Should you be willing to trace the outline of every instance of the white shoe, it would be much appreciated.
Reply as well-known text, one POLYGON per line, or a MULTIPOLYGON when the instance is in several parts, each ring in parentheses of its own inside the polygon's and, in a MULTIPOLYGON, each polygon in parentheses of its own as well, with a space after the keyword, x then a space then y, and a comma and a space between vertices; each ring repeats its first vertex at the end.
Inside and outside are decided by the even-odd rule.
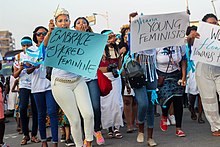
POLYGON ((168 115, 168 119, 170 120, 171 125, 176 125, 175 116, 173 115, 168 115))
POLYGON ((147 142, 148 144, 148 146, 152 147, 157 146, 157 143, 153 140, 155 139, 149 138, 147 142))
POLYGON ((138 132, 137 141, 137 142, 142 143, 144 142, 144 133, 138 132))
POLYGON ((171 125, 170 124, 170 121, 167 117, 167 126, 171 125))

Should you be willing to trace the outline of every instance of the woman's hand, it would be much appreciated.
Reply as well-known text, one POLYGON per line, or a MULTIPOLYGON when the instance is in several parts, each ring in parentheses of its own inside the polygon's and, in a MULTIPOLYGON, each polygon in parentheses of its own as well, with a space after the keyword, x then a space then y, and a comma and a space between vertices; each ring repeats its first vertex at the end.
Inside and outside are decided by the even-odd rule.
POLYGON ((125 84, 127 91, 127 93, 130 94, 131 92, 131 88, 127 82, 126 85, 125 84))
POLYGON ((181 82, 182 80, 181 85, 182 86, 186 86, 186 78, 184 77, 183 76, 181 82))
POLYGON ((52 18, 49 22, 49 26, 48 24, 49 29, 48 33, 52 33, 52 31, 53 31, 55 27, 54 20, 52 18))

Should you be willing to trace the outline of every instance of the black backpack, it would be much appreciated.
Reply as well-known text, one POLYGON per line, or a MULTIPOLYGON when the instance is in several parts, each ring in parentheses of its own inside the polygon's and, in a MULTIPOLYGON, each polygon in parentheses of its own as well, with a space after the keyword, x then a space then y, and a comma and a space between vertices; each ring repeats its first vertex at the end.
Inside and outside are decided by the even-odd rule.
POLYGON ((128 80, 130 84, 131 88, 140 88, 146 85, 146 77, 144 73, 144 71, 141 66, 138 62, 134 60, 131 60, 126 63, 124 68, 126 73, 126 77, 128 80))

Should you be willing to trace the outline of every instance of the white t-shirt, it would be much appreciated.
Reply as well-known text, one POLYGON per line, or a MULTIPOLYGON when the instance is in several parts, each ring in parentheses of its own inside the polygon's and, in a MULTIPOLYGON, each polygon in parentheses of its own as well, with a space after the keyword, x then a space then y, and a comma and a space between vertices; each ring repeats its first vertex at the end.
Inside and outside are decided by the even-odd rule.
POLYGON ((60 78, 75 78, 79 76, 79 75, 73 73, 63 70, 57 68, 53 68, 52 72, 52 76, 60 78))
POLYGON ((8 103, 8 110, 14 110, 15 109, 16 99, 18 95, 18 92, 12 92, 12 90, 14 83, 16 79, 15 80, 14 76, 11 75, 10 78, 10 88, 8 96, 7 105, 8 103))
POLYGON ((170 48, 170 51, 172 54, 172 60, 171 62, 170 61, 169 58, 170 54, 168 54, 169 50, 166 49, 168 48, 157 48, 156 51, 156 58, 157 68, 159 71, 166 72, 166 69, 168 74, 169 73, 170 73, 175 71, 179 69, 180 69, 179 64, 182 59, 182 56, 184 56, 186 51, 185 45, 183 46, 174 46, 170 48), (170 66, 168 67, 168 63, 169 65, 170 66), (167 67, 169 68, 168 69, 167 71, 167 67), (170 65, 169 63, 169 61, 170 63, 170 65))
MULTIPOLYGON (((19 77, 19 88, 22 88, 31 89, 31 76, 32 76, 31 74, 27 74, 26 69, 23 69, 20 74, 19 77)), ((20 63, 26 59, 28 59, 28 55, 23 52, 19 53, 19 54, 15 56, 15 60, 14 65, 16 68, 20 69, 20 63)))
POLYGON ((31 87, 31 92, 34 93, 44 92, 48 90, 51 90, 51 83, 46 77, 46 67, 44 65, 40 65, 40 66, 37 70, 36 68, 32 74, 31 87))

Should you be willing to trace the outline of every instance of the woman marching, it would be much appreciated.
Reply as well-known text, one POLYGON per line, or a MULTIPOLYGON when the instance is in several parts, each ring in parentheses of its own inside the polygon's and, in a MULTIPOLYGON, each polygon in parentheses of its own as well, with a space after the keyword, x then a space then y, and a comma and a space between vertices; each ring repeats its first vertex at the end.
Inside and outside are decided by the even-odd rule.
MULTIPOLYGON (((83 77, 74 73, 71 73, 60 69, 54 68, 53 67, 51 79, 52 92, 56 101, 59 105, 66 115, 69 121, 70 121, 71 131, 76 147, 82 147, 83 145, 82 134, 81 123, 80 112, 84 120, 84 126, 86 143, 86 147, 91 147, 92 145, 93 136, 94 128, 94 116, 91 102, 87 85, 83 77)), ((56 26, 60 28, 64 28, 68 29, 70 26, 70 19, 68 11, 62 8, 59 8, 56 12, 54 16, 55 18, 55 22, 56 26)), ((48 42, 55 25, 53 20, 50 20, 49 27, 49 31, 45 39, 44 44, 46 47, 48 42)))

